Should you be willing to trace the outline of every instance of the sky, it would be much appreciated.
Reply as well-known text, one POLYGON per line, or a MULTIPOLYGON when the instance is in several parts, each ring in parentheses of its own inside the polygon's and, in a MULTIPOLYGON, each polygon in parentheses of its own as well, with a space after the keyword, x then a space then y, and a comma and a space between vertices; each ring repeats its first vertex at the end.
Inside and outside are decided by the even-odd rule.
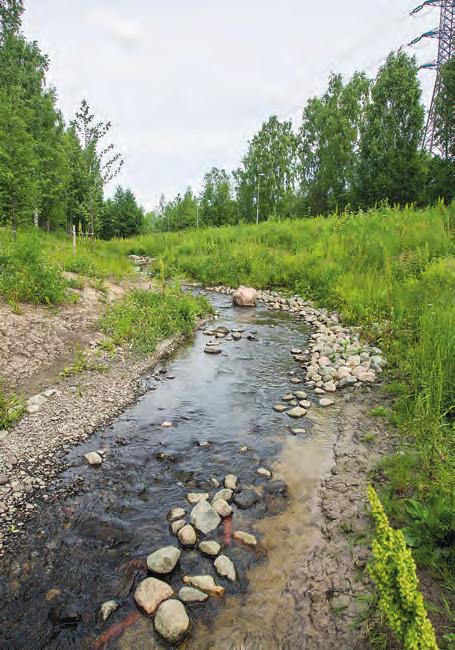
MULTIPOLYGON (((98 118, 112 123, 110 140, 124 157, 125 165, 116 182, 132 189, 141 204, 148 210, 155 208, 162 193, 169 199, 190 186, 199 192, 205 171, 216 165, 231 170, 237 167, 246 151, 248 141, 271 114, 299 123, 303 107, 309 98, 324 92, 330 72, 341 72, 348 79, 357 69, 373 76, 388 54, 437 24, 437 10, 426 9, 413 18, 409 15, 417 0, 249 0, 25 0, 24 32, 28 38, 37 41, 50 58, 49 83, 57 88, 59 106, 68 121, 72 118, 82 99, 86 99, 98 118)), ((435 41, 425 41, 412 49, 421 63, 435 59, 435 41)), ((425 102, 429 101, 435 73, 421 71, 425 102)))

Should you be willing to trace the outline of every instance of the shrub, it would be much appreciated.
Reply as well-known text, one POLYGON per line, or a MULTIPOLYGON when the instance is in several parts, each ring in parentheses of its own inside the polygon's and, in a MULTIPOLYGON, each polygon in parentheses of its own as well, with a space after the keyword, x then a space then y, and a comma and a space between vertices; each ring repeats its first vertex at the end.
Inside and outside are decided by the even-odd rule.
POLYGON ((375 490, 370 486, 368 491, 376 532, 372 545, 373 560, 369 566, 369 572, 376 585, 379 596, 379 610, 383 613, 388 624, 399 640, 403 644, 404 650, 438 650, 434 630, 425 610, 423 597, 419 590, 415 564, 411 553, 407 546, 402 532, 391 527, 375 490))

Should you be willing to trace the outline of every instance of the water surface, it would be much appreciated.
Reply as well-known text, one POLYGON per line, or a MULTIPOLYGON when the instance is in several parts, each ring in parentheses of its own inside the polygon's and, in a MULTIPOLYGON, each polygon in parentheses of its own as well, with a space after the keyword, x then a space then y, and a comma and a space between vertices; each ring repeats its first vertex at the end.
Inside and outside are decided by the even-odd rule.
MULTIPOLYGON (((225 551, 235 563, 240 578, 234 585, 218 578, 209 559, 202 558, 196 550, 183 551, 180 566, 168 580, 178 590, 183 575, 210 573, 228 590, 225 600, 214 599, 190 611, 194 630, 183 646, 199 650, 234 647, 233 632, 262 628, 264 620, 272 621, 271 610, 280 607, 281 594, 297 555, 312 538, 315 487, 321 475, 327 470, 333 432, 316 415, 296 423, 271 409, 281 396, 297 388, 289 384, 289 370, 299 370, 289 351, 294 347, 306 348, 309 333, 304 322, 288 313, 233 308, 229 297, 209 294, 221 318, 215 324, 245 330, 240 341, 222 341, 223 354, 209 356, 202 351, 208 339, 201 331, 178 351, 161 370, 146 379, 147 392, 113 424, 69 452, 70 467, 61 478, 65 483, 81 476, 81 492, 60 504, 44 507, 27 530, 27 546, 19 549, 16 557, 4 560, 1 590, 0 647, 10 649, 69 648, 92 648, 101 634, 137 611, 132 596, 136 583, 147 575, 144 560, 151 551, 177 540, 170 534, 165 514, 174 506, 190 507, 184 496, 190 491, 215 491, 210 478, 221 481, 228 472, 239 476, 240 487, 254 486, 261 498, 251 509, 234 511, 233 528, 255 533, 262 542, 257 553, 232 542, 224 526, 208 537, 230 545, 225 551), (100 604, 114 598, 122 605, 104 625, 96 618, 100 604), (101 468, 86 467, 82 454, 97 449, 105 450, 105 459, 101 468), (285 485, 258 478, 255 470, 262 465, 274 469, 274 479, 284 479, 285 485), (290 434, 290 426, 306 426, 308 435, 295 437, 290 434), (164 421, 172 421, 172 428, 161 428, 164 421), (251 613, 258 616, 251 629, 251 613), (244 454, 238 450, 246 445, 250 450, 244 454), (247 340, 249 332, 257 340, 247 340), (209 447, 198 446, 207 440, 209 447)), ((156 638, 151 621, 142 616, 122 634, 112 636, 105 648, 165 648, 156 638)), ((279 647, 271 632, 257 648, 279 647)))

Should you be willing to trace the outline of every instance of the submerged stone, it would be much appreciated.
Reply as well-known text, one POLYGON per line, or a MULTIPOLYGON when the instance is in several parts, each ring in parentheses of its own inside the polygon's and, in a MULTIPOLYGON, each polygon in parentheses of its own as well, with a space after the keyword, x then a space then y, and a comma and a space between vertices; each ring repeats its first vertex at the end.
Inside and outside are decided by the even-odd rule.
POLYGON ((200 501, 193 509, 190 516, 191 523, 202 533, 207 534, 218 527, 221 522, 221 518, 211 505, 206 501, 200 501))
POLYGON ((164 602, 160 605, 154 620, 154 625, 157 632, 168 642, 175 644, 181 641, 188 634, 190 627, 190 620, 183 604, 178 600, 172 599, 164 602))
POLYGON ((180 558, 181 552, 179 549, 173 546, 166 546, 150 554, 147 558, 147 566, 150 571, 160 574, 167 574, 172 572, 180 558))

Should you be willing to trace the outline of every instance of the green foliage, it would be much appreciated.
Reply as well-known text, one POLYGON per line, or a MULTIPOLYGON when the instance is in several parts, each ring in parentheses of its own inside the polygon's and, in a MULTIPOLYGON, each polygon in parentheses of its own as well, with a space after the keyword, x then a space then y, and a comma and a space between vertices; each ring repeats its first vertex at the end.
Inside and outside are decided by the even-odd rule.
MULTIPOLYGON (((265 121, 249 143, 240 167, 233 172, 235 183, 235 197, 231 196, 230 180, 227 171, 214 168, 205 175, 203 192, 200 197, 201 213, 200 224, 218 226, 235 223, 253 223, 259 213, 259 220, 279 221, 288 218, 299 218, 334 212, 348 212, 352 208, 370 209, 379 205, 431 204, 441 197, 447 205, 455 197, 455 173, 451 158, 442 159, 425 154, 420 150, 425 116, 416 62, 402 51, 390 54, 374 80, 368 79, 364 73, 356 73, 345 83, 341 75, 331 74, 326 92, 320 97, 311 98, 304 108, 301 126, 296 133, 290 121, 281 122, 275 115, 265 121)), ((152 219, 152 230, 169 231, 194 227, 197 220, 196 200, 188 189, 183 199, 180 194, 167 204, 162 196, 159 209, 152 219)), ((438 104, 438 132, 446 142, 453 142, 453 71, 450 63, 444 72, 444 86, 438 104)), ((330 283, 330 268, 326 280, 330 283)))
POLYGON ((204 177, 203 189, 200 201, 200 215, 199 224, 207 226, 217 226, 235 223, 238 219, 236 202, 233 200, 231 183, 229 175, 224 169, 212 168, 204 177))
POLYGON ((121 300, 109 306, 101 323, 102 330, 109 336, 116 346, 130 341, 136 349, 142 352, 153 353, 159 341, 168 337, 181 334, 188 335, 193 331, 198 318, 210 311, 210 304, 202 297, 194 297, 174 289, 158 293, 142 290, 134 290, 121 300))
POLYGON ((0 245, 0 294, 13 303, 24 302, 51 304, 62 303, 66 298, 66 292, 67 284, 58 268, 42 253, 40 239, 36 233, 32 232, 20 233, 16 241, 5 245, 0 245))
POLYGON ((68 178, 68 163, 65 146, 62 118, 56 107, 55 91, 46 87, 45 79, 48 67, 48 59, 40 50, 36 42, 28 42, 20 32, 20 20, 23 9, 22 3, 9 1, 2 5, 2 13, 7 16, 0 26, 0 221, 16 229, 22 225, 29 225, 35 217, 46 227, 62 225, 65 221, 66 187, 68 178))
POLYGON ((0 430, 9 428, 15 422, 20 419, 25 411, 25 403, 23 399, 14 393, 7 392, 2 384, 0 384, 0 430))
POLYGON ((295 156, 297 141, 292 129, 292 123, 288 121, 281 122, 276 116, 271 116, 261 127, 259 131, 251 140, 247 153, 242 161, 242 165, 235 173, 239 214, 246 222, 252 222, 256 220, 259 201, 259 220, 263 221, 274 215, 287 216, 282 212, 288 195, 294 190, 296 157, 295 156))
POLYGON ((418 547, 432 545, 435 541, 440 548, 445 549, 449 552, 450 547, 455 545, 455 494, 453 493, 447 496, 443 495, 434 495, 425 503, 411 499, 405 500, 405 506, 406 512, 409 518, 409 525, 403 531, 407 544, 413 547, 418 547))
POLYGON ((353 201, 352 191, 356 172, 359 130, 362 125, 364 108, 367 103, 370 83, 363 74, 355 74, 351 81, 344 86, 341 75, 331 75, 327 92, 320 98, 312 98, 304 108, 302 124, 300 128, 298 150, 300 165, 300 184, 307 209, 313 214, 325 214, 344 207, 353 201))
POLYGON ((365 208, 387 199, 391 204, 402 205, 419 200, 421 196, 425 170, 422 155, 419 148, 424 122, 424 110, 421 100, 421 90, 417 75, 417 63, 403 52, 390 55, 378 75, 371 89, 371 98, 366 107, 364 121, 361 127, 360 146, 357 185, 357 202, 365 208))
POLYGON ((34 142, 33 137, 28 128, 26 110, 18 112, 16 103, 4 90, 0 88, 0 223, 9 224, 16 230, 20 224, 30 223, 38 200, 38 187, 36 169, 37 163, 34 151, 34 142))
POLYGON ((101 238, 105 239, 120 238, 127 238, 138 234, 142 231, 144 216, 143 210, 137 203, 134 195, 130 189, 124 190, 122 187, 118 186, 113 198, 106 201, 100 216, 100 228, 99 233, 101 238))
POLYGON ((374 417, 389 417, 391 414, 390 409, 380 406, 379 407, 375 407, 370 410, 370 415, 374 417))
POLYGON ((63 371, 59 374, 64 378, 66 378, 72 375, 81 373, 89 368, 88 360, 86 356, 80 348, 77 348, 73 356, 72 363, 68 366, 64 367, 63 371))
POLYGON ((94 247, 89 239, 77 238, 77 254, 73 256, 72 242, 70 238, 61 233, 44 233, 40 231, 39 235, 40 245, 47 255, 54 263, 64 270, 93 278, 120 280, 129 276, 133 275, 133 269, 131 264, 114 242, 110 243, 97 240, 94 247))
POLYGON ((0 6, 0 45, 4 42, 5 38, 12 34, 17 34, 21 26, 21 20, 24 9, 24 5, 23 0, 3 0, 0 6))
POLYGON ((82 190, 80 197, 81 202, 78 207, 93 235, 97 232, 102 211, 103 201, 103 187, 115 178, 123 165, 123 161, 119 153, 113 154, 113 144, 105 145, 104 140, 111 128, 111 123, 97 122, 86 100, 83 100, 71 126, 79 141, 82 153, 76 158, 79 165, 77 172, 81 182, 82 190))
POLYGON ((422 594, 420 593, 415 564, 412 555, 407 546, 402 532, 394 530, 390 525, 375 490, 370 486, 368 492, 373 518, 375 523, 376 535, 372 543, 373 559, 369 567, 369 572, 376 585, 379 595, 379 609, 383 613, 388 624, 402 644, 405 650, 437 650, 437 644, 433 628, 425 610, 422 594))
MULTIPOLYGON (((453 58, 443 66, 441 70, 441 90, 436 100, 435 109, 435 135, 437 139, 442 145, 444 161, 455 162, 455 117, 453 108, 455 104, 455 58, 453 58)), ((455 189, 452 184, 452 190, 455 189)))
POLYGON ((153 229, 160 231, 172 231, 189 228, 193 228, 197 225, 198 213, 197 198, 189 187, 183 196, 179 193, 174 199, 166 203, 164 196, 161 197, 158 211, 153 222, 153 229))

